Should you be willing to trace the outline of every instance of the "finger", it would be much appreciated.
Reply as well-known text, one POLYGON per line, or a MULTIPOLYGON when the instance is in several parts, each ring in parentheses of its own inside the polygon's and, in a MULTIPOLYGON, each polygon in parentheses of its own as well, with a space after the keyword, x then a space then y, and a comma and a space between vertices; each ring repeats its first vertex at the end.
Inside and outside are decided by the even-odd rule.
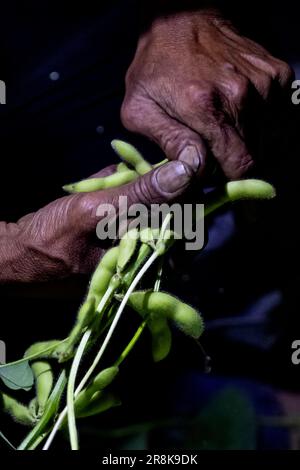
POLYGON ((218 161, 225 175, 230 179, 237 179, 243 176, 253 166, 253 159, 249 152, 246 144, 239 132, 233 126, 228 118, 227 114, 224 110, 224 101, 219 92, 207 83, 204 84, 192 82, 186 89, 182 91, 182 96, 176 107, 172 111, 177 117, 198 134, 202 136, 209 145, 211 152, 218 161))
POLYGON ((179 160, 189 164, 195 172, 203 172, 207 153, 206 145, 203 139, 195 132, 169 115, 159 106, 154 102, 147 99, 141 103, 140 100, 132 99, 130 100, 126 99, 123 104, 121 114, 122 121, 125 127, 130 130, 144 135, 155 141, 161 148, 167 156, 169 160, 179 160))
MULTIPOLYGON (((79 219, 82 230, 89 232, 94 230, 99 220, 99 208, 105 210, 109 214, 113 208, 117 210, 117 214, 120 209, 120 197, 126 198, 127 208, 134 204, 142 204, 146 205, 155 204, 166 203, 178 198, 188 187, 194 174, 190 166, 183 162, 175 161, 166 164, 148 173, 129 184, 117 188, 85 194, 77 194, 77 204, 81 204, 79 211, 81 215, 79 219)), ((116 213, 113 209, 112 213, 116 213)))
POLYGON ((174 161, 175 162, 170 162, 146 174, 129 184, 109 190, 109 191, 106 197, 114 203, 121 196, 126 196, 128 199, 128 204, 132 204, 139 203, 147 205, 154 204, 158 204, 171 201, 180 197, 190 184, 194 174, 190 166, 184 162, 174 161))

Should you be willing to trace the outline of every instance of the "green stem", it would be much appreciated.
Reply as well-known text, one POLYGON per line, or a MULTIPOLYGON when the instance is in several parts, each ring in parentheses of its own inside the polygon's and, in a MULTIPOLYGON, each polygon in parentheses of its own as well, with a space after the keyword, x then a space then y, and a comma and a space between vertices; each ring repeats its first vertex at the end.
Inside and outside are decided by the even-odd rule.
POLYGON ((79 345, 72 364, 69 377, 67 389, 67 398, 68 420, 68 424, 70 440, 71 448, 73 450, 79 450, 78 439, 78 435, 76 425, 75 413, 74 400, 74 392, 76 379, 80 363, 85 349, 88 341, 91 335, 91 330, 87 330, 83 336, 79 345))
POLYGON ((98 306, 96 310, 96 313, 103 313, 108 303, 111 299, 112 298, 115 291, 116 290, 115 287, 109 286, 108 287, 98 306))
MULTIPOLYGON (((158 253, 154 252, 137 275, 133 281, 130 287, 126 293, 119 307, 115 317, 113 321, 105 339, 98 353, 91 366, 76 389, 74 396, 76 398, 81 391, 89 380, 94 371, 103 355, 120 318, 123 311, 131 294, 144 275, 158 257, 160 255, 158 253)), ((48 450, 57 432, 61 426, 67 414, 67 408, 66 406, 60 414, 57 421, 50 434, 45 445, 44 444, 43 450, 48 450)))
POLYGON ((133 348, 142 334, 148 322, 144 321, 143 321, 137 330, 135 334, 131 340, 121 354, 115 363, 114 366, 119 367, 121 364, 125 359, 133 348))

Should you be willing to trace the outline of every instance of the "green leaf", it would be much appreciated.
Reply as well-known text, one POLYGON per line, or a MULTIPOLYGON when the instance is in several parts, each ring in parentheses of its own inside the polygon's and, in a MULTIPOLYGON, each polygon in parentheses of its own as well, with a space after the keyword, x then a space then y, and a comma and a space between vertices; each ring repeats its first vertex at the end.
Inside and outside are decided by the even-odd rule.
POLYGON ((11 443, 4 435, 0 430, 0 438, 2 438, 8 446, 9 447, 14 450, 16 450, 16 448, 11 443))
POLYGON ((27 391, 31 389, 34 383, 34 377, 31 369, 28 362, 29 361, 14 365, 13 366, 9 365, 0 369, 0 377, 6 386, 12 390, 16 390, 23 389, 27 391))

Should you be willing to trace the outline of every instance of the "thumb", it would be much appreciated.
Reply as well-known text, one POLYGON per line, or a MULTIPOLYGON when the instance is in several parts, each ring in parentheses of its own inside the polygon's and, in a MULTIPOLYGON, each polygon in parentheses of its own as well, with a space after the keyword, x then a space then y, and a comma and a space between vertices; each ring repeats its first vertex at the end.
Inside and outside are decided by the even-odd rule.
POLYGON ((121 196, 126 196, 128 199, 128 204, 132 204, 139 203, 149 205, 154 203, 158 204, 170 201, 178 198, 187 188, 191 182, 194 173, 190 166, 183 162, 179 161, 172 161, 144 175, 133 182, 124 186, 111 190, 111 194, 112 200, 118 199, 121 196))
POLYGON ((133 97, 131 100, 125 99, 122 107, 121 116, 124 126, 131 131, 143 134, 156 142, 167 156, 169 160, 179 160, 189 164, 195 173, 203 173, 207 152, 206 144, 200 135, 169 115, 155 103, 150 100, 138 106, 133 97))
POLYGON ((88 193, 77 194, 68 197, 80 197, 80 216, 79 224, 83 227, 85 232, 89 232, 94 229, 99 221, 99 215, 105 212, 113 218, 120 209, 120 197, 127 197, 127 208, 134 204, 142 204, 147 205, 165 203, 176 199, 183 194, 190 184, 194 173, 190 166, 183 162, 178 161, 174 161, 165 164, 140 177, 133 182, 120 187, 88 193))

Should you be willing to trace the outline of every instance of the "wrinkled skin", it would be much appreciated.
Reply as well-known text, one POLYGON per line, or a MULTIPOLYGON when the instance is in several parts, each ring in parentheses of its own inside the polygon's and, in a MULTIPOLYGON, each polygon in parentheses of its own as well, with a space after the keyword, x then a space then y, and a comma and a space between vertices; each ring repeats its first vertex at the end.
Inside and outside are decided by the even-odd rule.
MULTIPOLYGON (((208 156, 213 154, 228 179, 237 179, 243 176, 252 168, 255 158, 251 153, 245 137, 246 133, 244 117, 255 93, 265 103, 276 98, 277 94, 289 87, 294 76, 290 67, 285 63, 271 56, 263 47, 237 33, 232 25, 223 19, 214 11, 180 13, 155 20, 150 28, 140 38, 136 54, 126 76, 126 93, 121 112, 122 123, 130 130, 144 135, 157 142, 170 159, 181 159, 188 162, 201 174, 205 168, 208 156)), ((257 108, 257 114, 252 121, 257 119, 260 112, 257 108)))
MULTIPOLYGON (((189 185, 193 172, 189 166, 180 162, 172 162, 147 174, 132 183, 116 188, 88 193, 75 194, 58 199, 35 213, 27 215, 14 224, 0 223, 0 282, 29 282, 63 278, 75 274, 87 274, 92 271, 107 247, 96 236, 96 227, 101 217, 97 215, 97 210, 100 205, 111 204, 118 210, 119 196, 127 196, 127 204, 141 203, 146 205, 167 202, 179 197, 189 185)), ((92 176, 106 176, 114 171, 115 167, 111 166, 92 176)))

